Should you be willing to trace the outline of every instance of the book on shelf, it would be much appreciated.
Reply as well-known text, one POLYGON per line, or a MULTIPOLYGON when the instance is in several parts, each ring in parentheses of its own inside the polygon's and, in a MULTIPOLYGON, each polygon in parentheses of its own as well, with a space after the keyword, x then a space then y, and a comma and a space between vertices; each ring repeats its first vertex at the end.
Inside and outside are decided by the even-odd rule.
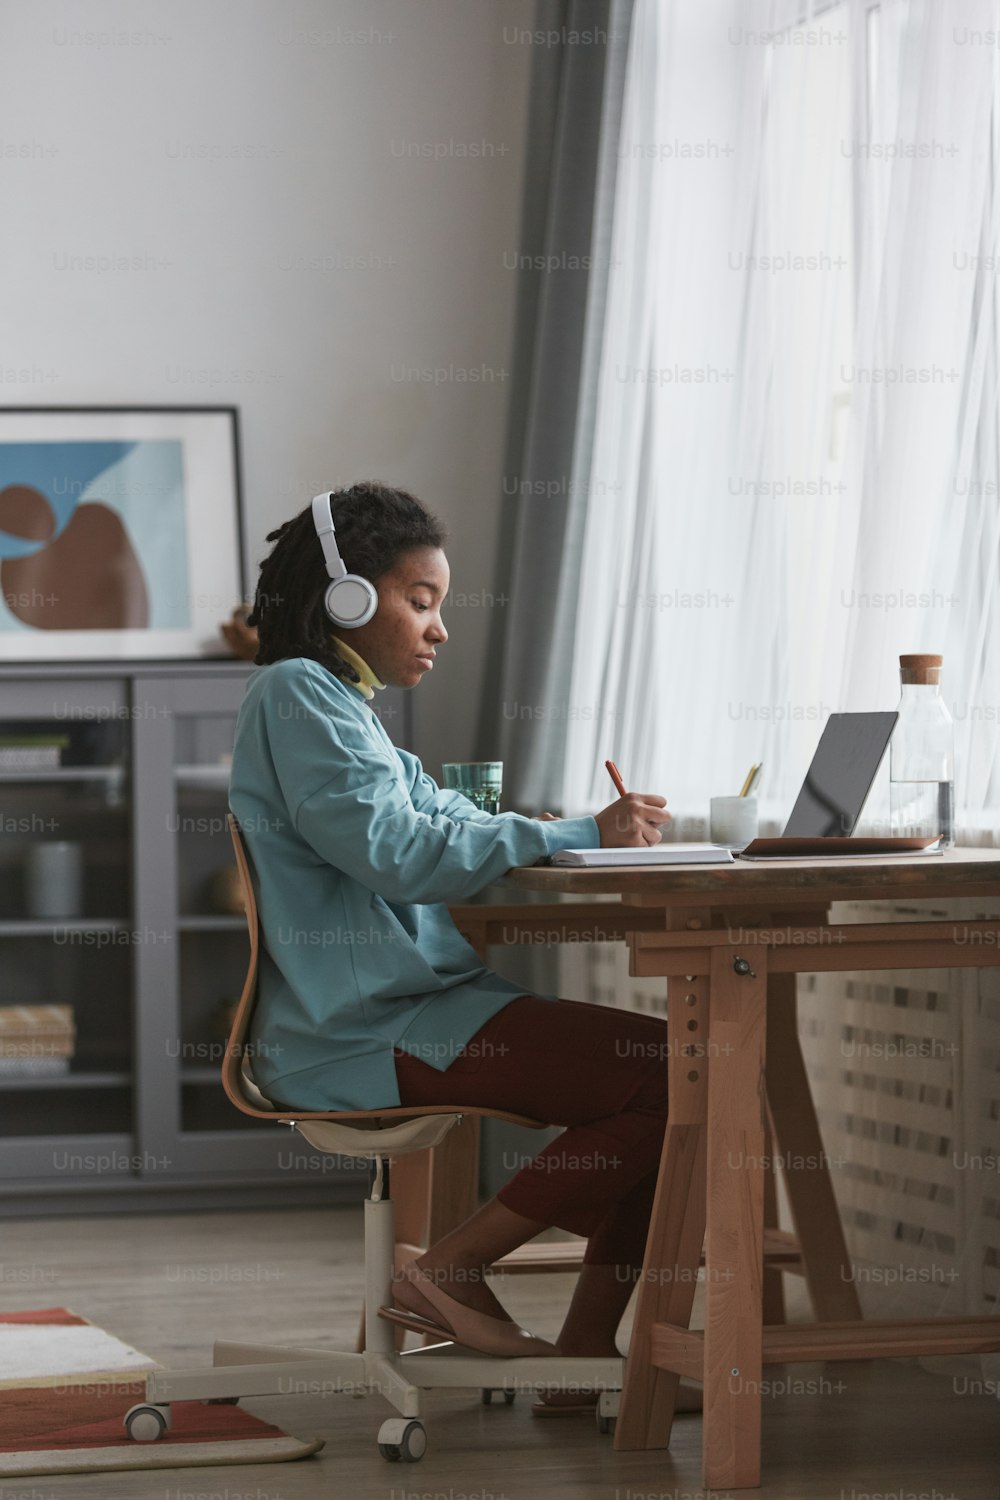
POLYGON ((4 1064, 3 1072, 13 1071, 9 1065, 17 1063, 34 1064, 45 1061, 61 1061, 68 1064, 75 1051, 75 1027, 73 1007, 68 1004, 0 1006, 0 1063, 4 1064))
POLYGON ((39 734, 35 735, 0 735, 0 771, 17 771, 58 769, 61 765, 63 751, 70 742, 68 735, 39 734))
POLYGON ((69 1058, 65 1056, 57 1057, 46 1056, 12 1057, 0 1053, 0 1079, 20 1077, 46 1078, 67 1076, 69 1072, 69 1058))

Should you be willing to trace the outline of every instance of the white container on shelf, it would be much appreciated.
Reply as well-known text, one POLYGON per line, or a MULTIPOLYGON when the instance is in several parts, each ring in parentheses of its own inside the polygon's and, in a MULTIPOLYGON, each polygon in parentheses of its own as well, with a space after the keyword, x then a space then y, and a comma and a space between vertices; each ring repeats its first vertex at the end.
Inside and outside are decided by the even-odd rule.
POLYGON ((75 842, 55 840, 35 843, 28 848, 26 863, 26 894, 28 916, 37 919, 76 918, 83 915, 82 846, 75 842))

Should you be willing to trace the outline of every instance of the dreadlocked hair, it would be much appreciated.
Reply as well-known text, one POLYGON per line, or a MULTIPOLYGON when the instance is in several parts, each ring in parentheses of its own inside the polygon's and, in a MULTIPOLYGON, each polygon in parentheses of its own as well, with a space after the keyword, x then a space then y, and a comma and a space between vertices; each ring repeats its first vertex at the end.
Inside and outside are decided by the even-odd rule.
MULTIPOLYGON (((266 537, 274 546, 262 563, 253 606, 246 623, 258 629, 259 647, 254 664, 266 665, 289 657, 309 657, 350 682, 360 682, 359 674, 339 655, 333 633, 337 628, 327 616, 323 600, 329 580, 310 505, 266 537)), ((444 526, 412 493, 366 480, 333 494, 331 505, 338 547, 348 570, 376 583, 409 549, 443 547, 447 537, 444 526)))

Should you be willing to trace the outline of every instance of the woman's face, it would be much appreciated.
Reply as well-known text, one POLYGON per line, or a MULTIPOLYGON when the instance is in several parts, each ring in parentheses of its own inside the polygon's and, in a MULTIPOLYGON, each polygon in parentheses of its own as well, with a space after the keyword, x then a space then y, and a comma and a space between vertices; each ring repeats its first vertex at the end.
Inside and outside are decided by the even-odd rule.
POLYGON ((388 686, 414 687, 431 668, 436 648, 448 639, 440 611, 450 583, 450 572, 444 552, 438 548, 422 547, 405 552, 393 567, 375 580, 379 601, 375 616, 361 628, 341 632, 343 639, 364 658, 382 682, 388 686))

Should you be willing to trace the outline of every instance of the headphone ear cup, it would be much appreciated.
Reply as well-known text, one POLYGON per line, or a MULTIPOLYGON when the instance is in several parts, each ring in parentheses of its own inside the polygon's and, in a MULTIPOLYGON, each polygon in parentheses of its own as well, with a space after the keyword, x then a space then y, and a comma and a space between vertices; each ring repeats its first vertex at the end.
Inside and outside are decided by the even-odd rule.
POLYGON ((358 628, 367 623, 375 615, 378 605, 378 596, 375 587, 367 580, 358 575, 348 573, 343 577, 330 583, 324 595, 324 604, 327 615, 334 624, 346 629, 358 628))

